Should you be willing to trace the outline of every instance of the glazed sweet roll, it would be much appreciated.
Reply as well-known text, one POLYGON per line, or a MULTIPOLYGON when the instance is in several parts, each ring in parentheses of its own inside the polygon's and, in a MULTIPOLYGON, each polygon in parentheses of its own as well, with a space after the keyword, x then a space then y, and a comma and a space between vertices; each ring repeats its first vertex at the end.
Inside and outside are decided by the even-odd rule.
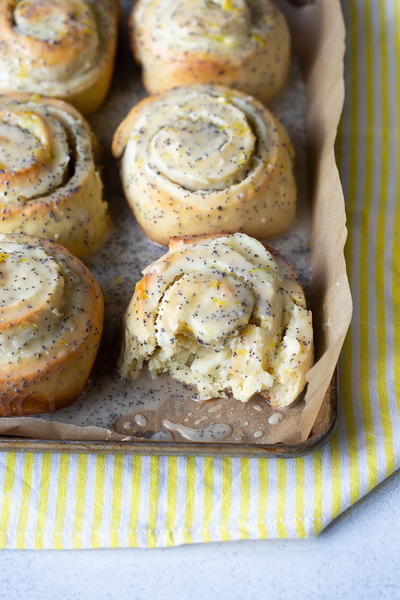
POLYGON ((78 396, 87 382, 99 345, 103 323, 103 301, 101 291, 87 268, 65 248, 45 240, 21 234, 0 235, 0 416, 30 414, 53 411, 69 404, 78 396))
POLYGON ((75 105, 82 113, 87 114, 97 109, 104 99, 109 87, 113 69, 116 46, 118 11, 119 7, 117 0, 0 0, 0 91, 13 90, 40 94, 64 99, 75 105))
POLYGON ((157 93, 173 87, 196 83, 207 84, 222 84, 242 90, 264 101, 273 97, 281 90, 287 78, 290 61, 290 35, 283 13, 269 0, 139 0, 132 12, 131 19, 131 42, 137 61, 143 65, 143 77, 145 86, 150 93, 157 93))
POLYGON ((121 159, 121 175, 126 197, 139 223, 149 237, 165 246, 172 236, 241 231, 253 236, 263 238, 280 233, 290 225, 295 215, 296 191, 292 162, 293 150, 288 134, 275 117, 257 100, 240 92, 219 86, 192 86, 176 89, 145 99, 132 109, 116 131, 113 142, 113 154, 121 159))
POLYGON ((275 254, 260 242, 244 234, 237 233, 232 235, 188 237, 172 240, 167 253, 144 270, 143 277, 137 284, 125 318, 125 335, 121 360, 121 373, 125 378, 134 379, 145 364, 152 374, 167 372, 179 381, 195 386, 200 400, 231 396, 244 403, 258 393, 274 406, 287 406, 297 398, 305 386, 307 373, 313 361, 313 333, 311 312, 307 310, 304 294, 291 269, 275 254))
POLYGON ((98 169, 95 162, 95 139, 89 125, 73 107, 59 100, 33 97, 25 94, 0 95, 0 233, 20 232, 53 240, 65 246, 78 256, 85 256, 97 248, 103 241, 109 228, 109 217, 106 203, 102 198, 102 185, 98 169))

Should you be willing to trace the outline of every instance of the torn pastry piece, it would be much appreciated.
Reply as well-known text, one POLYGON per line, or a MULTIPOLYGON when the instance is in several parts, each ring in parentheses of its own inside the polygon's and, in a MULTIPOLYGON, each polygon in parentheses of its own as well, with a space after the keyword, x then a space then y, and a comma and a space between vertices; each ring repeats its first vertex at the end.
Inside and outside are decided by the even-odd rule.
POLYGON ((144 270, 143 277, 137 284, 125 318, 125 333, 121 362, 121 373, 125 378, 134 379, 145 364, 153 376, 165 372, 180 381, 195 386, 200 400, 232 396, 239 401, 246 402, 258 393, 274 406, 284 407, 295 401, 305 386, 307 373, 313 362, 313 333, 311 312, 307 309, 303 291, 290 268, 274 253, 260 242, 244 234, 237 233, 232 235, 198 236, 171 240, 168 252, 144 270))
POLYGON ((279 9, 269 0, 139 0, 132 11, 130 22, 131 28, 131 43, 136 59, 143 67, 143 82, 149 93, 157 93, 173 87, 194 84, 220 84, 239 89, 264 101, 271 99, 281 90, 287 78, 290 62, 290 34, 285 18, 279 9))
POLYGON ((20 232, 53 240, 66 247, 77 256, 84 257, 98 248, 108 233, 110 222, 107 204, 102 198, 102 184, 96 159, 96 140, 87 122, 71 105, 59 100, 37 97, 24 94, 0 95, 0 233, 20 232))
POLYGON ((74 401, 86 385, 99 346, 103 324, 103 300, 100 288, 85 265, 64 248, 48 241, 21 234, 0 235, 0 416, 23 415, 55 411, 68 405, 74 401))
POLYGON ((116 46, 119 5, 117 0, 0 0, 0 92, 12 90, 39 94, 63 99, 71 103, 84 114, 92 112, 98 108, 107 94, 113 70, 116 46))
POLYGON ((296 207, 296 187, 293 172, 293 149, 288 134, 276 118, 257 100, 240 92, 219 86, 193 86, 176 89, 145 99, 132 109, 115 133, 113 141, 113 154, 121 159, 121 175, 125 194, 137 220, 147 235, 156 242, 166 245, 171 237, 185 235, 243 232, 263 239, 280 233, 292 223, 296 207))

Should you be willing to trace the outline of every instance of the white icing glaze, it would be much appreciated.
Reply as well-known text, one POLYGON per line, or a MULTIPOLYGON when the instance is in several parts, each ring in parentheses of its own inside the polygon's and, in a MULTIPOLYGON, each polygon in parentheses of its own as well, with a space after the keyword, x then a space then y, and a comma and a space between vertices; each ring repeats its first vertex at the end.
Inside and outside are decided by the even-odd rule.
POLYGON ((254 432, 254 438, 258 439, 262 437, 263 437, 264 433, 264 431, 260 430, 254 432))
POLYGON ((232 433, 232 427, 227 424, 212 424, 205 428, 201 429, 194 429, 178 423, 173 423, 172 421, 165 419, 162 423, 163 426, 170 431, 176 432, 184 438, 196 442, 211 442, 223 440, 232 433))
MULTIPOLYGON (((255 41, 251 40, 252 28, 250 8, 244 0, 215 0, 208 2, 201 0, 194 1, 182 0, 159 0, 155 2, 151 0, 142 0, 138 11, 136 22, 139 27, 147 5, 153 5, 150 23, 157 32, 159 46, 166 50, 175 47, 181 47, 183 51, 195 48, 200 51, 206 52, 212 49, 228 55, 235 49, 242 49, 246 44, 256 47, 255 41)), ((264 23, 254 24, 254 31, 257 32, 264 23)))
MULTIPOLYGON (((151 411, 155 411, 162 407, 167 401, 169 397, 176 393, 182 393, 182 388, 177 387, 175 382, 175 386, 170 384, 168 376, 160 375, 156 380, 148 378, 145 374, 141 374, 135 382, 135 388, 129 396, 129 406, 125 416, 127 423, 131 423, 130 419, 135 420, 135 416, 151 411)), ((124 386, 121 381, 121 388, 124 386)))
POLYGON ((195 105, 185 108, 192 111, 190 119, 175 115, 162 127, 152 137, 149 147, 149 162, 156 171, 172 182, 193 191, 222 189, 238 182, 244 177, 255 149, 256 139, 246 118, 244 113, 233 105, 216 102, 213 106, 196 112, 195 105))
POLYGON ((147 420, 145 416, 140 414, 136 414, 138 415, 135 415, 135 422, 138 426, 142 427, 146 426, 147 422, 147 420))
POLYGON ((158 441, 173 441, 173 437, 171 433, 167 431, 161 431, 153 434, 150 438, 151 440, 158 441))
MULTIPOLYGON (((172 338, 181 330, 185 328, 193 333, 196 339, 203 345, 219 346, 228 339, 241 327, 248 323, 254 306, 254 298, 250 289, 242 284, 237 278, 223 273, 216 273, 214 278, 210 279, 210 274, 191 273, 184 275, 166 291, 160 305, 156 323, 158 344, 163 347, 168 339, 172 338), (176 307, 173 313, 169 307, 176 307)), ((200 370, 207 367, 199 358, 196 363, 196 368, 200 370)), ((209 355, 206 360, 211 360, 209 355)))
POLYGON ((272 425, 275 425, 279 423, 284 419, 284 415, 282 413, 276 412, 278 413, 273 413, 268 419, 268 423, 272 425))

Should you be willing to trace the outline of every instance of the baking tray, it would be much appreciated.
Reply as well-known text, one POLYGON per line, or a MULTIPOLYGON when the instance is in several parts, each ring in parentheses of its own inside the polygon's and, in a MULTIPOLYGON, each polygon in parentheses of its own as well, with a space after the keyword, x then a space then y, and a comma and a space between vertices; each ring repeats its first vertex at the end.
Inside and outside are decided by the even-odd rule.
POLYGON ((327 397, 324 403, 324 413, 320 418, 320 425, 322 432, 311 435, 307 441, 291 445, 279 443, 275 444, 227 443, 161 442, 144 441, 116 442, 112 441, 100 442, 93 441, 87 442, 51 440, 33 440, 9 437, 0 437, 0 450, 31 452, 54 452, 69 453, 73 452, 86 453, 109 453, 172 456, 198 456, 261 457, 290 458, 303 456, 313 449, 320 447, 329 437, 335 429, 337 413, 337 377, 336 372, 327 392, 327 397))
MULTIPOLYGON (((120 453, 170 455, 257 456, 290 457, 300 456, 323 443, 334 429, 337 411, 337 378, 335 373, 328 387, 320 411, 307 440, 299 443, 286 444, 282 443, 269 444, 236 442, 198 443, 182 441, 165 442, 143 440, 111 441, 90 441, 44 440, 5 436, 0 437, 0 450, 71 452, 120 453)), ((312 76, 312 55, 317 56, 321 49, 321 36, 324 28, 319 26, 318 19, 324 17, 324 5, 329 1, 337 6, 338 18, 341 18, 339 0, 315 0, 315 2, 307 0, 281 0, 279 4, 291 4, 288 16, 296 30, 293 34, 296 47, 296 36, 299 40, 303 19, 309 29, 308 19, 313 19, 313 35, 306 35, 308 47, 303 60, 303 65, 310 76, 312 76)), ((315 167, 318 162, 318 149, 314 134, 307 140, 309 153, 307 164, 311 167, 308 174, 311 196, 321 192, 321 182, 317 180, 321 174, 315 167)), ((120 46, 117 62, 121 59, 123 63, 128 55, 126 23, 122 23, 122 30, 120 34, 120 46)), ((336 60, 342 61, 343 57, 339 47, 336 60)), ((311 121, 319 120, 314 110, 311 121)), ((132 2, 122 2, 126 10, 132 2)), ((315 299, 311 307, 315 310, 315 299)), ((121 85, 121 77, 116 85, 121 85)), ((109 192, 107 200, 111 200, 109 192)))

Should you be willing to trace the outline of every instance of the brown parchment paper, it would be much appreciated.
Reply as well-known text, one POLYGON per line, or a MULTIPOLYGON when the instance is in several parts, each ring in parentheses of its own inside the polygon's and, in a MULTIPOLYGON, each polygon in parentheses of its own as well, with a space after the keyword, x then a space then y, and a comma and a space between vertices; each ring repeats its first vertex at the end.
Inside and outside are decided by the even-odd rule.
POLYGON ((317 0, 312 4, 299 10, 287 8, 286 14, 292 27, 295 50, 301 61, 306 84, 307 102, 306 121, 312 202, 311 237, 312 242, 311 261, 312 273, 311 302, 316 348, 316 362, 308 376, 308 388, 300 425, 303 440, 307 439, 320 413, 324 411, 323 403, 352 317, 352 300, 346 270, 344 247, 347 235, 344 198, 334 154, 334 145, 344 100, 344 66, 345 30, 340 0, 317 0))
MULTIPOLYGON (((231 423, 232 432, 227 441, 239 444, 249 443, 294 445, 322 435, 329 425, 333 410, 332 377, 351 317, 352 305, 343 252, 346 235, 344 200, 334 156, 334 143, 344 97, 343 63, 344 47, 344 26, 339 0, 318 0, 302 8, 291 6, 288 0, 276 0, 287 16, 292 32, 294 53, 300 63, 305 85, 295 84, 292 91, 271 106, 280 115, 290 110, 290 132, 296 147, 296 176, 299 188, 299 213, 296 225, 284 240, 269 241, 290 261, 291 253, 295 253, 295 268, 299 271, 313 312, 316 352, 316 362, 309 374, 307 395, 283 412, 284 419, 273 426, 265 426, 274 410, 255 399, 244 405, 235 401, 217 400, 205 404, 192 401, 191 392, 165 378, 154 384, 143 376, 136 382, 121 382, 115 372, 121 334, 121 319, 136 280, 140 277, 140 269, 165 251, 144 238, 126 207, 120 185, 117 165, 110 155, 109 144, 115 126, 145 93, 141 86, 139 69, 134 65, 128 45, 126 19, 123 20, 113 88, 106 105, 90 119, 103 147, 104 176, 106 193, 114 223, 111 241, 88 263, 103 289, 106 303, 106 333, 89 388, 72 407, 49 416, 0 418, 0 435, 35 439, 90 442, 107 441, 125 441, 127 450, 131 440, 151 440, 154 433, 165 430, 162 423, 165 419, 199 429, 210 424, 231 423), (131 399, 132 390, 148 399, 142 408, 131 399), (300 262, 303 256, 311 261, 311 278, 307 266, 300 262), (138 427, 134 417, 140 413, 146 424, 138 427), (303 108, 307 125, 302 132, 303 108), (128 228, 124 238, 121 227, 128 228)), ((174 433, 159 440, 184 441, 181 435, 174 433)), ((122 2, 126 14, 132 2, 122 2)))

